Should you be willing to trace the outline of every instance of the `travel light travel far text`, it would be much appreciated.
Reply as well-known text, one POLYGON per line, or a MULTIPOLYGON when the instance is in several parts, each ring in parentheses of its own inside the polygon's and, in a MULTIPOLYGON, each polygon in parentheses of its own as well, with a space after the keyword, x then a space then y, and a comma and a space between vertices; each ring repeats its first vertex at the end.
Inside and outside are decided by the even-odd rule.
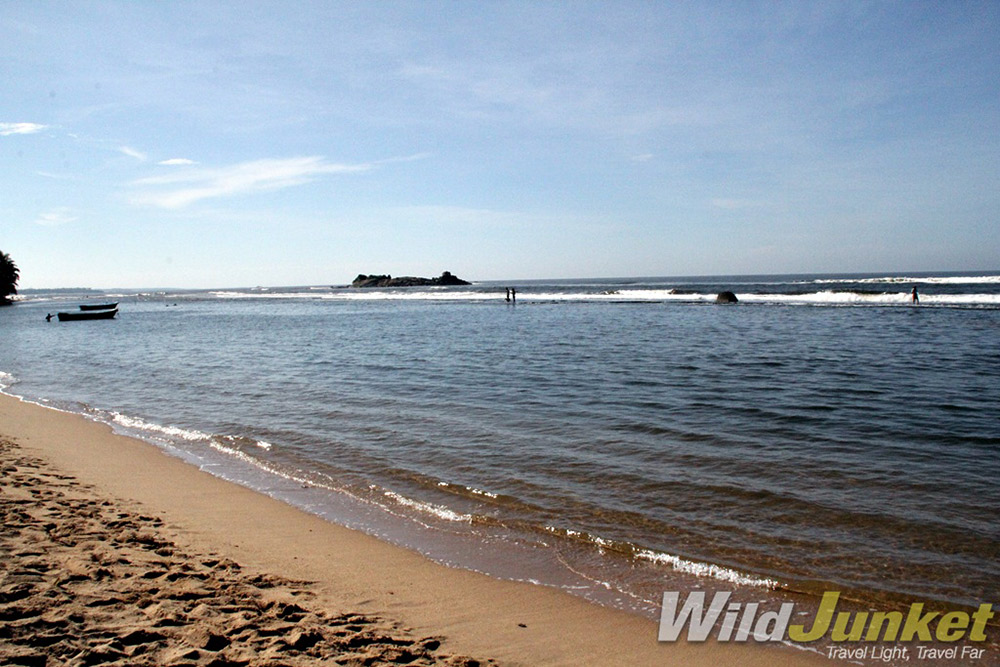
POLYGON ((911 653, 910 646, 884 646, 872 645, 853 647, 834 645, 827 648, 827 658, 848 661, 863 661, 868 660, 888 663, 894 661, 908 662, 914 657, 918 660, 938 660, 961 661, 980 660, 984 655, 987 649, 968 645, 945 647, 915 646, 915 653, 911 653))

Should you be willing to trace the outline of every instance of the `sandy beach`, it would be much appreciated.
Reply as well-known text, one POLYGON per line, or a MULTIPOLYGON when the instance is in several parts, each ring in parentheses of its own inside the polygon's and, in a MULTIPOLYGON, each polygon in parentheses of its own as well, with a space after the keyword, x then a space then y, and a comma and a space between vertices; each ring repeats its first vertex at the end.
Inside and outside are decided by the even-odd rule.
POLYGON ((81 664, 302 665, 328 661, 340 664, 554 665, 559 664, 827 664, 825 657, 764 645, 658 643, 655 622, 595 605, 553 589, 497 579, 436 564, 420 555, 336 525, 258 493, 209 475, 143 442, 113 434, 107 426, 80 417, 0 395, 0 509, 5 517, 0 547, 0 664, 81 664))

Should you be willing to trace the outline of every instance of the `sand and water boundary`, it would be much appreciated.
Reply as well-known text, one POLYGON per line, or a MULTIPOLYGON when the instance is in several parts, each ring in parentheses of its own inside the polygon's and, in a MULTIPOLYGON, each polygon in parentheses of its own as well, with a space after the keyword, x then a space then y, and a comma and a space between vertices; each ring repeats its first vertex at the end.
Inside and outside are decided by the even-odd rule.
POLYGON ((331 523, 265 495, 215 477, 144 442, 114 434, 107 425, 0 394, 0 428, 4 522, 0 614, 0 657, 31 654, 50 657, 50 664, 82 662, 101 654, 122 664, 278 664, 309 664, 326 659, 358 664, 499 664, 508 665, 609 664, 830 664, 824 657, 766 645, 658 643, 656 624, 648 619, 593 604, 557 590, 491 577, 434 563, 421 555, 331 523))

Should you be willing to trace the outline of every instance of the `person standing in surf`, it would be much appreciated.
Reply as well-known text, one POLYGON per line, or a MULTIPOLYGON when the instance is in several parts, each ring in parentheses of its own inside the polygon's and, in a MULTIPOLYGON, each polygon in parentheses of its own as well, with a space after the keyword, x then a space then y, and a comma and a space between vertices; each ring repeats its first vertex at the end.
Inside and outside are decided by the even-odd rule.
POLYGON ((918 289, 914 286, 912 289, 911 296, 911 300, 913 304, 918 304, 919 302, 919 298, 917 290, 918 289))

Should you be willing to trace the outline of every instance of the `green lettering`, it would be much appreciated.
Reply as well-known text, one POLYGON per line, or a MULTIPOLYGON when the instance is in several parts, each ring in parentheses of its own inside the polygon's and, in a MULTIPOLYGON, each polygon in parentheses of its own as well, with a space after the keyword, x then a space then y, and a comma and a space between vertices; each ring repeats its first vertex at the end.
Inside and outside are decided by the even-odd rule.
POLYGON ((840 612, 837 615, 831 634, 831 639, 836 642, 843 641, 858 641, 861 639, 865 624, 868 616, 868 612, 859 612, 855 614, 850 633, 846 633, 846 625, 851 616, 851 612, 840 612))
POLYGON ((920 641, 931 641, 932 637, 929 625, 934 618, 940 615, 940 612, 929 612, 925 614, 921 614, 924 607, 924 603, 915 603, 911 605, 904 625, 900 641, 912 641, 915 634, 919 637, 920 641))
POLYGON ((935 635, 939 641, 948 642, 956 641, 962 638, 970 622, 969 615, 967 612, 956 611, 945 614, 938 623, 935 635))
POLYGON ((883 625, 887 625, 884 637, 880 638, 885 641, 895 641, 898 635, 900 626, 903 624, 903 616, 902 612, 893 611, 889 612, 873 612, 872 619, 865 637, 865 641, 879 641, 883 625))
POLYGON ((839 598, 840 592, 827 591, 823 595, 812 627, 809 632, 805 632, 804 625, 794 625, 789 628, 788 636, 792 641, 805 642, 814 641, 825 635, 830 625, 839 598))
POLYGON ((996 615, 992 610, 992 605, 988 603, 984 603, 979 606, 977 611, 972 614, 974 621, 969 637, 970 640, 979 642, 986 641, 986 636, 984 630, 986 623, 996 615))

